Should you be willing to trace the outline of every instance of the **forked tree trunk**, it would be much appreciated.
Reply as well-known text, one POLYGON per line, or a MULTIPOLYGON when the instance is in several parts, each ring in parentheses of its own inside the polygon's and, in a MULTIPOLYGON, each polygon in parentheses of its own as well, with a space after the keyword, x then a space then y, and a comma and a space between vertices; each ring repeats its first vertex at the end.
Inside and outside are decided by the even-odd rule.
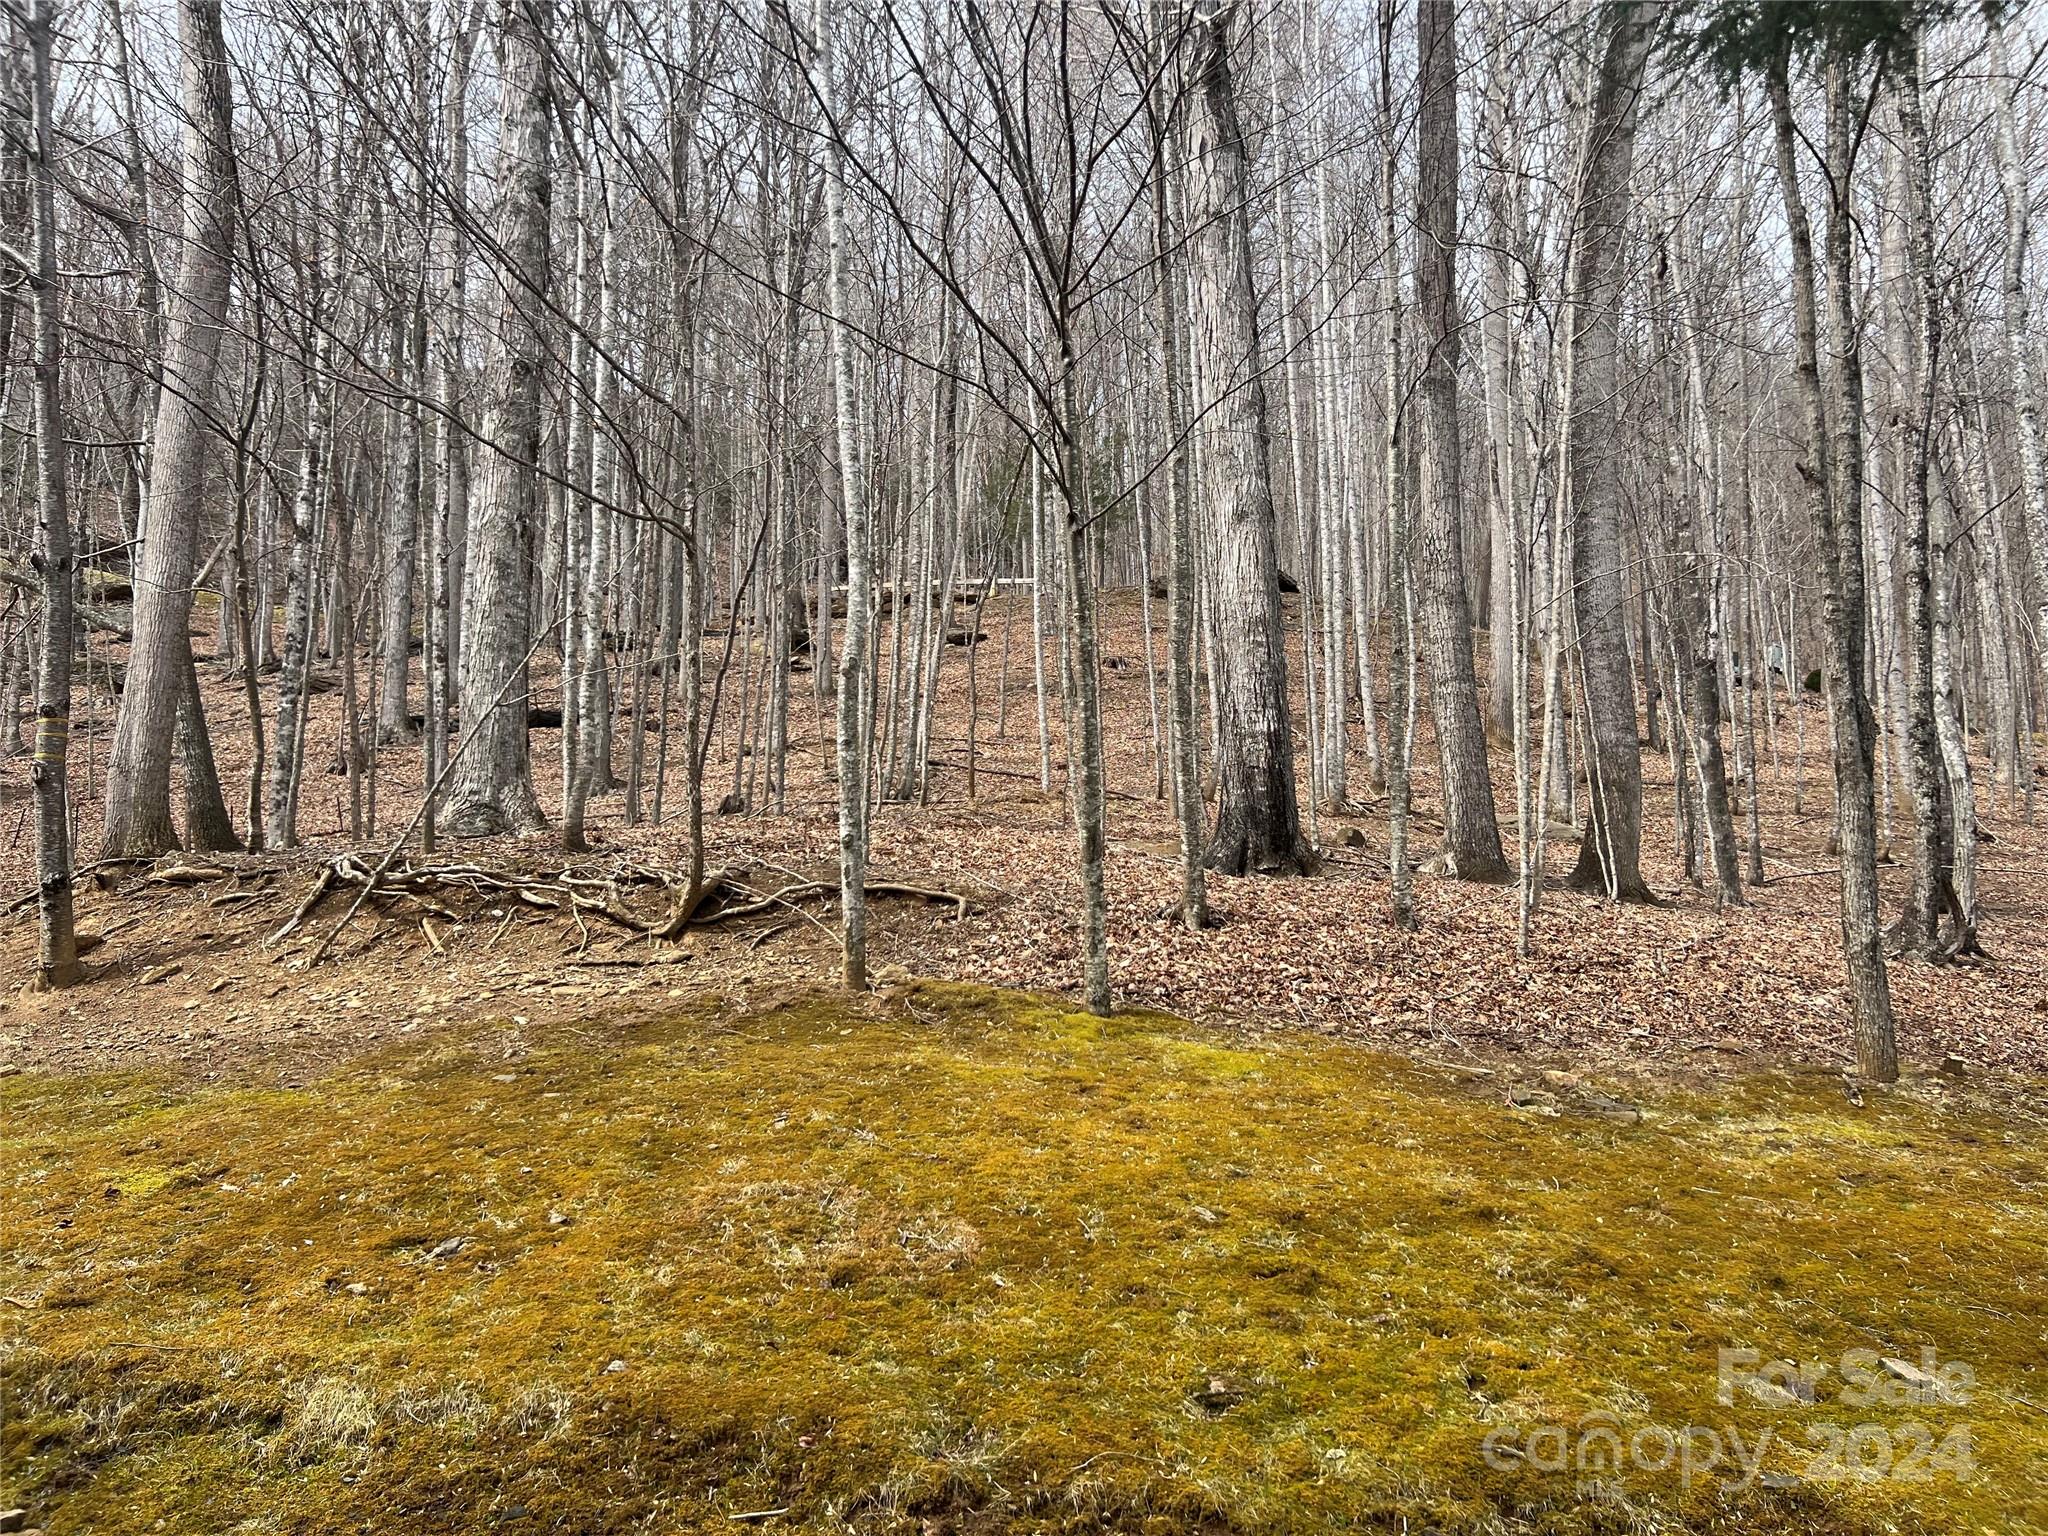
POLYGON ((1720 903, 1745 905, 1722 738, 1723 717, 1720 662, 1723 641, 1711 599, 1707 549, 1722 495, 1720 460, 1712 442, 1714 425, 1706 409, 1704 365, 1675 248, 1682 232, 1674 226, 1664 244, 1667 301, 1685 342, 1668 364, 1667 408, 1673 428, 1669 457, 1673 489, 1671 526, 1680 698, 1694 777, 1693 786, 1720 903), (1708 461, 1703 470, 1689 465, 1681 432, 1696 433, 1702 440, 1696 452, 1708 461))

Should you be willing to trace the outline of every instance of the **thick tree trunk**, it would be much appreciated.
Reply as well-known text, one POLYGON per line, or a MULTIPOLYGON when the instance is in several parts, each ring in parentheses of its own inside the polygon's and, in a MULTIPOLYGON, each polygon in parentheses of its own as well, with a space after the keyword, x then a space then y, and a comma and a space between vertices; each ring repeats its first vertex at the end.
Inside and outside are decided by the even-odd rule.
POLYGON ((465 633, 460 716, 466 740, 441 812, 442 829, 461 836, 542 832, 546 824, 534 790, 528 744, 526 674, 532 650, 531 557, 538 508, 541 441, 541 370, 548 362, 539 324, 547 281, 551 189, 549 169, 553 121, 545 33, 551 14, 550 0, 500 0, 502 73, 497 179, 500 306, 486 380, 482 435, 490 446, 481 496, 472 510, 464 606, 465 633))
POLYGON ((180 0, 178 12, 185 128, 182 150, 184 185, 183 257, 171 297, 165 332, 164 379, 153 436, 149 491, 135 591, 130 664, 107 770, 103 851, 107 856, 152 855, 177 846, 169 799, 170 766, 183 687, 181 672, 191 666, 189 626, 214 376, 229 294, 229 256, 235 200, 231 94, 219 0, 180 0))
POLYGON ((1616 0, 1601 11, 1604 46, 1588 116, 1571 277, 1569 333, 1573 392, 1568 447, 1572 526, 1572 574, 1588 738, 1588 818, 1571 885, 1623 901, 1650 898, 1640 870, 1642 787, 1633 673, 1628 645, 1627 566, 1622 512, 1621 455, 1617 417, 1621 387, 1620 309, 1625 279, 1624 259, 1639 99, 1660 5, 1654 0, 1616 0))
POLYGON ((211 745, 196 666, 188 648, 182 665, 175 738, 183 770, 186 847, 200 851, 232 851, 242 846, 228 814, 211 745))
POLYGON ((1223 874, 1301 874, 1312 861, 1300 829, 1278 575, 1277 536, 1246 205, 1250 186, 1233 76, 1238 10, 1220 0, 1199 0, 1193 33, 1192 86, 1187 98, 1188 196, 1195 333, 1210 391, 1203 455, 1210 473, 1215 564, 1212 576, 1221 704, 1216 825, 1206 862, 1223 874))
POLYGON ((1462 331, 1456 285, 1459 177, 1455 0, 1420 0, 1416 11, 1419 105, 1417 170, 1416 289, 1422 359, 1418 417, 1421 433, 1422 492, 1417 523, 1416 555, 1423 642, 1437 736, 1444 814, 1443 872, 1460 879, 1498 880, 1506 873, 1493 796, 1473 655, 1471 609, 1465 584, 1458 383, 1462 331))

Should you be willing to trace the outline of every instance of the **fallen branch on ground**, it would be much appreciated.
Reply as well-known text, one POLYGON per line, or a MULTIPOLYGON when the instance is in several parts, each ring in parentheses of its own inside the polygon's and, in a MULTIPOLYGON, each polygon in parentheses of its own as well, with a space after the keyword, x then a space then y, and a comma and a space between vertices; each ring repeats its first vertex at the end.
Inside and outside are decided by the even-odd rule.
MULTIPOLYGON (((338 854, 324 866, 290 918, 263 942, 272 948, 298 932, 324 898, 345 886, 358 887, 348 912, 303 964, 309 967, 323 957, 348 920, 369 900, 403 900, 448 923, 461 923, 465 915, 447 902, 456 892, 504 906, 506 919, 518 909, 557 913, 580 925, 586 917, 599 917, 652 944, 671 942, 687 930, 794 908, 797 903, 839 895, 837 881, 799 879, 765 893, 744 883, 738 874, 725 868, 710 871, 695 888, 686 888, 670 873, 640 865, 566 867, 550 871, 523 871, 468 862, 410 864, 388 859, 373 867, 354 851, 338 854), (651 887, 673 893, 665 911, 651 916, 634 911, 629 893, 651 887)), ((974 903, 964 892, 878 878, 864 885, 869 896, 896 896, 953 906, 952 920, 964 920, 974 903)))

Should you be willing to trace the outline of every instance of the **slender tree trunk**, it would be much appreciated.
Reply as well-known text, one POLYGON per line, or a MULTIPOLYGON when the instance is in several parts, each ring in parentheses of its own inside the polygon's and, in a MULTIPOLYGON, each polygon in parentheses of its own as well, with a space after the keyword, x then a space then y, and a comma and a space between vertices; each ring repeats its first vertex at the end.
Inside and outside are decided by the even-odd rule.
POLYGON ((1398 0, 1380 0, 1378 15, 1379 52, 1381 289, 1387 334, 1385 352, 1383 474, 1387 513, 1387 582, 1390 601, 1390 699, 1386 773, 1389 802, 1389 860, 1392 915, 1397 928, 1413 930, 1416 926, 1409 847, 1412 806, 1413 638, 1408 585, 1410 572, 1404 422, 1407 381, 1403 344, 1404 324, 1397 236, 1397 153, 1393 82, 1393 37, 1398 0))
POLYGON ((461 610, 462 548, 466 537, 469 457, 461 421, 462 397, 461 348, 455 329, 466 310, 466 246, 463 223, 468 167, 467 91, 472 69, 475 35, 472 10, 457 28, 442 104, 447 159, 446 176, 453 205, 435 234, 435 263, 441 287, 442 328, 434 338, 435 406, 435 491, 428 566, 430 584, 423 662, 425 702, 425 778, 428 802, 421 818, 423 847, 433 849, 439 820, 438 786, 449 762, 449 706, 456 693, 455 665, 461 610))
POLYGON ((2044 680, 2048 680, 2048 451, 2044 443, 2031 322, 2031 292, 2025 274, 2031 203, 2021 152, 2015 104, 2018 82, 2011 74, 2004 28, 1995 28, 1995 56, 2006 79, 1994 88, 1997 160, 2004 205, 2004 237, 2002 257, 2003 328, 2018 434, 2025 523, 2035 598, 2033 627, 2036 659, 2044 680))
MULTIPOLYGON (((598 229, 585 235, 594 241, 595 274, 584 274, 595 286, 595 346, 592 350, 593 418, 587 454, 586 526, 579 537, 582 558, 578 581, 576 673, 563 679, 564 706, 574 689, 579 740, 574 755, 574 771, 564 788, 562 840, 566 850, 579 851, 586 847, 584 820, 591 793, 612 783, 605 641, 605 596, 610 589, 611 541, 618 476, 616 445, 618 390, 612 359, 615 347, 617 241, 614 209, 605 178, 606 161, 600 145, 616 142, 614 120, 603 135, 592 133, 594 207, 585 207, 584 221, 596 220, 598 229)), ((639 732, 642 720, 636 711, 633 728, 639 732)), ((614 89, 608 80, 597 89, 614 89)))
MULTIPOLYGON (((1801 465, 1823 564, 1823 655, 1835 765, 1836 831, 1840 849, 1843 952, 1850 986, 1859 1072, 1877 1081, 1895 1081, 1898 1071, 1893 1016, 1879 928, 1874 792, 1874 724, 1864 678, 1864 587, 1860 429, 1860 365, 1848 281, 1853 270, 1849 209, 1837 201, 1831 212, 1828 253, 1838 379, 1835 412, 1852 414, 1831 424, 1820 370, 1817 280, 1811 231, 1798 177, 1788 58, 1781 54, 1771 62, 1768 79, 1777 161, 1791 252, 1796 380, 1807 418, 1811 462, 1801 465)), ((1828 71, 1830 172, 1844 188, 1851 169, 1846 147, 1847 84, 1838 66, 1828 71)))
POLYGON ((1456 879, 1498 880, 1506 873, 1492 790, 1472 647, 1471 607, 1465 585, 1458 382, 1462 330, 1456 284, 1458 168, 1456 0, 1420 0, 1415 11, 1420 100, 1417 146, 1416 294, 1423 356, 1418 397, 1422 479, 1416 546, 1422 631, 1437 738, 1444 812, 1443 872, 1456 879))
MULTIPOLYGON (((34 272, 27 274, 33 297, 33 402, 38 480, 36 565, 43 603, 36 695, 36 735, 29 773, 35 806, 35 857, 39 937, 35 988, 50 991, 80 980, 73 912, 68 763, 74 630, 74 564, 66 479, 68 458, 62 392, 62 313, 64 294, 57 263, 52 70, 55 24, 53 0, 34 0, 27 22, 29 69, 26 122, 18 124, 33 147, 31 185, 34 272)), ((10 92, 7 113, 15 116, 18 99, 10 92)))
MULTIPOLYGON (((1174 299, 1181 292, 1166 159, 1171 126, 1163 88, 1155 86, 1151 103, 1152 197, 1156 305, 1155 320, 1160 346, 1160 398, 1168 455, 1166 486, 1168 513, 1168 733, 1174 806, 1181 841, 1181 920, 1192 931, 1207 926, 1203 798, 1200 785, 1196 728, 1194 616, 1197 602, 1188 446, 1184 441, 1187 396, 1182 354, 1181 312, 1174 299)), ((1163 37, 1171 23, 1170 9, 1156 0, 1151 14, 1154 37, 1163 37)))
POLYGON ((265 826, 269 847, 277 850, 296 844, 296 792, 312 646, 315 535, 318 524, 322 477, 325 471, 325 386, 309 377, 308 420, 300 481, 291 510, 291 542, 286 578, 285 612, 269 803, 265 826))
POLYGON ((1716 524, 1722 490, 1719 459, 1713 441, 1715 424, 1707 412, 1704 367, 1675 248, 1683 232, 1674 227, 1662 243, 1666 273, 1665 296, 1684 338, 1681 355, 1670 360, 1667 411, 1672 425, 1670 450, 1674 571, 1675 642, 1696 800, 1714 873, 1717 898, 1725 905, 1745 905, 1722 739, 1723 714, 1720 669, 1723 636, 1712 599, 1706 547, 1716 524), (1694 441, 1696 456, 1689 459, 1682 444, 1694 441))
POLYGON ((829 335, 847 565, 847 619, 838 678, 836 758, 843 937, 842 970, 845 985, 856 992, 867 987, 867 963, 865 886, 868 849, 867 768, 872 689, 869 623, 871 611, 871 530, 855 391, 845 200, 849 156, 837 107, 836 55, 838 0, 816 0, 808 65, 825 121, 828 165, 824 190, 827 248, 829 335))
POLYGON ((1900 154, 1912 325, 1905 361, 1910 393, 1905 431, 1905 485, 1901 504, 1906 523, 1905 560, 1906 613, 1902 641, 1907 663, 1905 763, 1914 816, 1910 888, 1896 933, 1901 948, 1931 959, 1942 955, 1941 916, 1956 906, 1951 880, 1946 776, 1936 721, 1935 632, 1929 481, 1940 343, 1940 301, 1928 189, 1929 159, 1917 36, 1892 63, 1893 93, 1903 141, 1900 154))
POLYGON ((1070 315, 1055 316, 1060 368, 1057 437, 1063 462, 1060 478, 1065 521, 1063 574, 1070 664, 1065 670, 1070 694, 1069 758, 1074 775, 1070 795, 1076 830, 1083 897, 1082 927, 1085 1000, 1092 1013, 1106 1017, 1111 1011, 1103 866, 1106 844, 1105 789, 1094 578, 1087 557, 1087 463, 1081 437, 1084 421, 1079 401, 1078 362, 1072 339, 1070 315))

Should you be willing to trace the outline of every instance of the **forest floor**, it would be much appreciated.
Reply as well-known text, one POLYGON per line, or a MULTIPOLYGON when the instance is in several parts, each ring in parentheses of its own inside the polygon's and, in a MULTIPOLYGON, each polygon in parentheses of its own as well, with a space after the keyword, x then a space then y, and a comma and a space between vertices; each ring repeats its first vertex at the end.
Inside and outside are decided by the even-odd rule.
MULTIPOLYGON (((1527 959, 1516 956, 1514 890, 1419 879, 1420 933, 1387 922, 1383 803, 1319 814, 1325 862, 1312 879, 1211 881, 1221 927, 1196 935, 1156 916, 1177 890, 1175 828, 1153 791, 1150 718, 1135 600, 1109 607, 1110 939, 1119 1017, 1078 1016, 1073 836, 1062 796, 1041 791, 1028 646, 1013 638, 1005 719, 997 714, 1005 617, 992 610, 980 656, 977 796, 965 796, 965 667, 950 653, 930 803, 879 812, 874 896, 876 994, 838 996, 832 903, 791 888, 835 873, 836 826, 806 674, 799 677, 788 807, 708 817, 709 862, 732 880, 712 920, 659 944, 595 909, 660 920, 683 844, 673 766, 667 818, 625 826, 617 794, 598 801, 593 851, 571 859, 545 841, 444 844, 441 881, 349 908, 359 884, 305 901, 351 847, 372 865, 418 804, 418 748, 377 752, 378 829, 350 838, 344 776, 309 768, 300 851, 98 868, 78 893, 91 979, 66 993, 0 1001, 0 1400, 6 1405, 0 1500, 51 1531, 1013 1531, 2048 1531, 2047 1269, 2048 867, 2041 828, 1986 805, 1984 960, 1891 968, 1907 1074, 1898 1088, 1854 1090, 1841 994, 1821 705, 1775 699, 1778 758, 1761 800, 1770 879, 1744 909, 1718 911, 1671 859, 1669 763, 1648 753, 1647 868, 1659 905, 1618 908, 1547 884, 1527 959), (1719 1392, 1723 1348, 1829 1365, 1817 1390, 1719 1392), (1976 1384, 1913 1377, 1955 1362, 1976 1384)), ((231 801, 248 763, 238 690, 208 673, 208 710, 231 801)), ((96 846, 105 698, 75 736, 81 849, 96 846)), ((22 777, 8 767, 0 877, 27 889, 22 777)), ((742 774, 734 673, 710 759, 711 804, 742 774)), ((33 912, 0 915, 0 964, 22 977, 33 958, 33 912)), ((312 761, 340 765, 337 695, 316 695, 312 761)), ((544 804, 559 786, 558 732, 532 732, 544 804)), ((1418 796, 1426 836, 1437 776, 1425 733, 1418 796)), ((1510 757, 1493 764, 1512 827, 1510 757)))
MULTIPOLYGON (((1171 812, 1158 798, 1138 601, 1126 593, 1105 604, 1110 954, 1118 999, 1258 1034, 1302 1029, 1448 1060, 1634 1064, 1670 1073, 1769 1063, 1848 1064, 1851 1038, 1841 981, 1825 713, 1818 696, 1772 694, 1771 740, 1759 724, 1766 882, 1742 909, 1723 909, 1685 878, 1673 852, 1671 767, 1663 753, 1646 752, 1645 867, 1659 905, 1618 907, 1562 888, 1575 844, 1555 827, 1528 957, 1517 956, 1514 888, 1418 879, 1419 932, 1400 933, 1388 922, 1383 798, 1318 813, 1323 866, 1312 879, 1211 879, 1216 929, 1193 935, 1158 915, 1178 894, 1178 846, 1171 812)), ((616 1002, 829 981, 838 968, 832 904, 807 899, 654 948, 614 926, 511 900, 471 902, 450 922, 407 897, 369 903, 313 968, 302 967, 348 907, 350 893, 330 894, 288 941, 270 945, 336 852, 387 845, 417 808, 422 773, 416 745, 375 752, 376 826, 351 840, 338 691, 315 694, 298 853, 247 860, 165 860, 234 870, 233 879, 169 884, 147 866, 101 869, 79 892, 80 929, 97 937, 90 985, 50 997, 0 997, 0 1067, 172 1066, 197 1075, 281 1072, 480 1016, 567 1018, 616 1002)), ((875 900, 874 965, 921 976, 1072 994, 1080 984, 1074 838, 1063 794, 1058 697, 1050 712, 1053 793, 1042 791, 1025 603, 991 603, 979 652, 976 797, 966 798, 967 691, 962 650, 948 649, 927 805, 885 804, 873 822, 876 877, 961 894, 970 907, 883 895, 875 900)), ((1923 1072, 1953 1054, 1974 1071, 2048 1073, 2048 830, 1987 789, 1979 762, 1984 960, 1937 966, 1903 960, 1891 967, 1903 1056, 1923 1072)), ((830 730, 803 672, 793 679, 791 781, 784 810, 706 816, 708 861, 764 894, 813 876, 836 880, 836 800, 823 771, 830 730)), ((686 847, 674 748, 663 820, 626 826, 618 792, 593 802, 593 852, 570 859, 544 840, 445 845, 437 858, 554 875, 678 867, 686 847)), ((96 848, 108 708, 103 689, 83 688, 72 757, 82 858, 96 848)), ((229 803, 239 804, 249 756, 240 687, 201 669, 229 803)), ((748 783, 740 715, 742 646, 726 686, 706 777, 710 806, 748 783)), ((24 772, 8 763, 0 799, 0 889, 27 891, 32 843, 24 772)), ((0 968, 25 977, 34 951, 34 913, 19 905, 0 919, 0 968)), ((1438 800, 1426 708, 1417 771, 1418 826, 1425 856, 1438 800)), ((534 729, 531 749, 544 806, 559 804, 559 730, 534 729)), ((1492 768, 1505 835, 1513 837, 1512 757, 1497 750, 1492 768)), ((1894 912, 1906 872, 1888 864, 1882 878, 1894 912)), ((1370 781, 1355 726, 1350 783, 1370 781)), ((534 702, 554 703, 552 676, 540 672, 534 702)), ((620 729, 614 753, 623 777, 630 731, 620 729)), ((651 751, 642 806, 653 809, 651 751)))

